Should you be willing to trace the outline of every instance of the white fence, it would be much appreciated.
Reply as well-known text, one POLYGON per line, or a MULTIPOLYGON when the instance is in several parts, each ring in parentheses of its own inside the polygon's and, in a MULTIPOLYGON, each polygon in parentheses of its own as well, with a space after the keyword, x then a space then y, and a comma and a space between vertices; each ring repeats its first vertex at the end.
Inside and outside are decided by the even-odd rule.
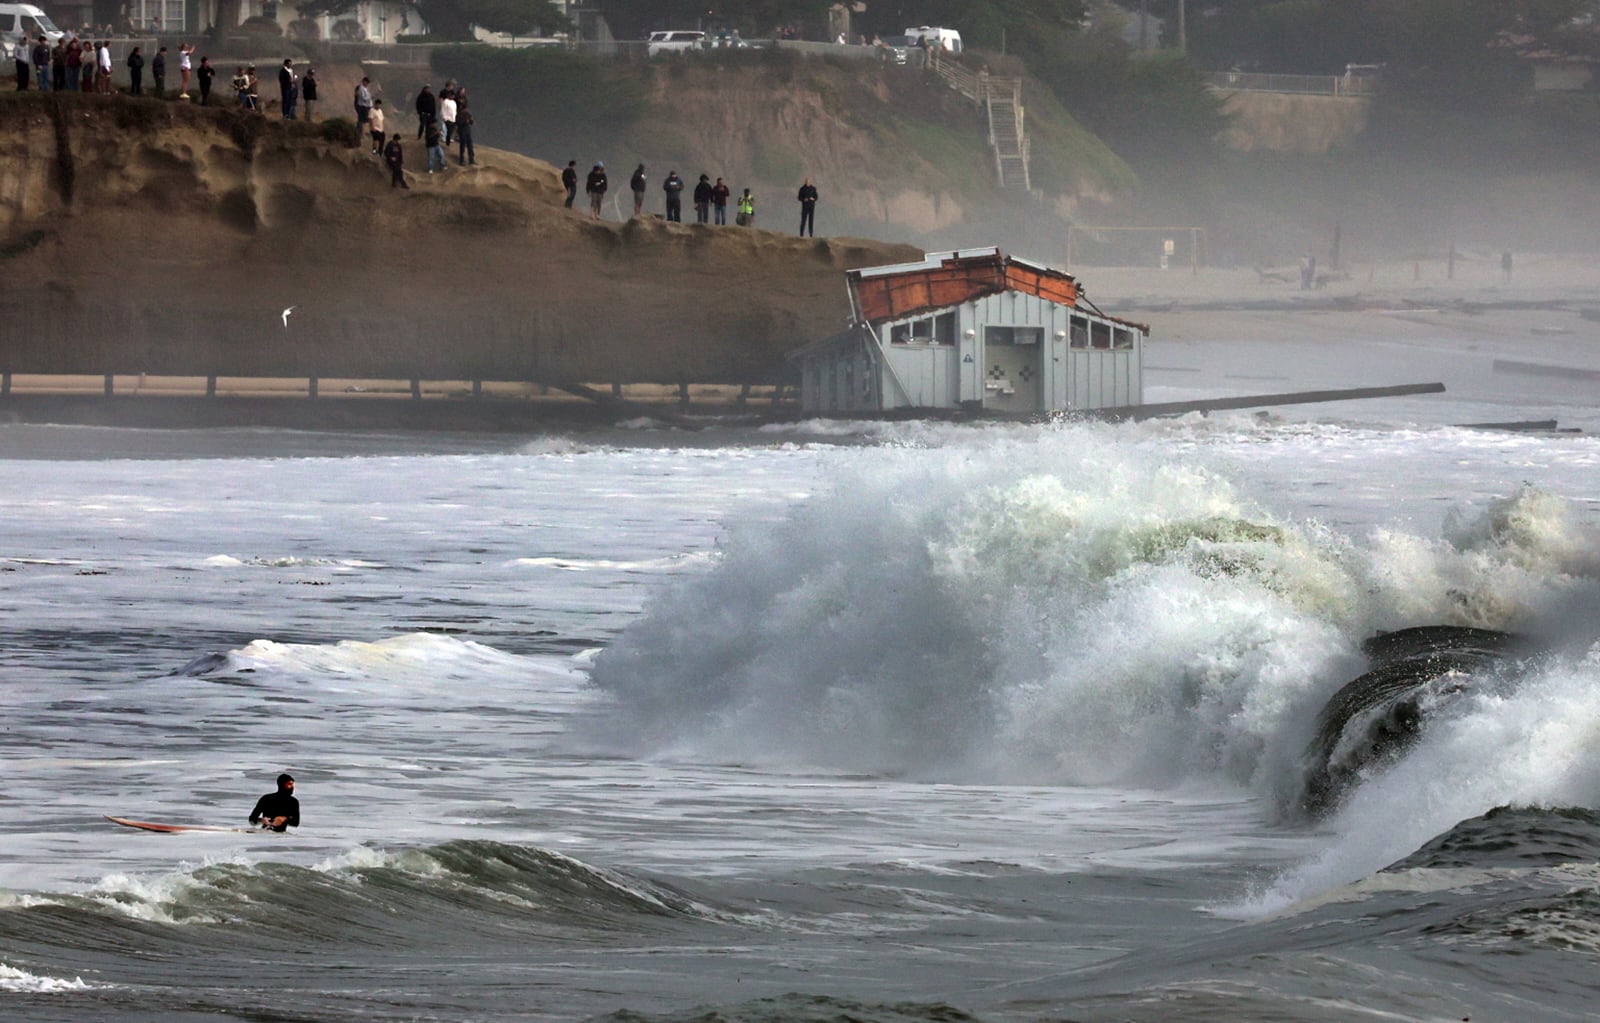
POLYGON ((1250 72, 1205 72, 1205 82, 1210 88, 1225 92, 1264 92, 1293 94, 1366 97, 1376 93, 1379 77, 1373 74, 1311 75, 1248 73, 1250 72))

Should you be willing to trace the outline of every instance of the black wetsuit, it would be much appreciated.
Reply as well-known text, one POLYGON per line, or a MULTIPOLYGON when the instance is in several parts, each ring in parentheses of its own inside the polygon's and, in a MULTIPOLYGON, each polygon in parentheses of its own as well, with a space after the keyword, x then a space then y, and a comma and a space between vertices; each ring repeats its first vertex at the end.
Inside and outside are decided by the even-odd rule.
POLYGON ((281 832, 291 826, 298 826, 300 822, 298 799, 281 788, 279 790, 262 796, 258 801, 249 818, 250 824, 256 824, 264 818, 269 820, 280 816, 287 817, 286 824, 272 829, 281 832))

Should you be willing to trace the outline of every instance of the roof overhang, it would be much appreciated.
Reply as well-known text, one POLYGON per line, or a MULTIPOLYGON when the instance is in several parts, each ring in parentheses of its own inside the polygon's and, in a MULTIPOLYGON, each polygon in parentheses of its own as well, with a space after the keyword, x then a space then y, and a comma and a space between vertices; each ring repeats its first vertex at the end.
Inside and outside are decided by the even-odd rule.
POLYGON ((920 262, 856 269, 846 273, 854 312, 860 319, 873 322, 897 319, 951 307, 1007 291, 1029 294, 1067 307, 1076 307, 1081 293, 1075 278, 1063 271, 1000 253, 996 247, 930 253, 920 262))

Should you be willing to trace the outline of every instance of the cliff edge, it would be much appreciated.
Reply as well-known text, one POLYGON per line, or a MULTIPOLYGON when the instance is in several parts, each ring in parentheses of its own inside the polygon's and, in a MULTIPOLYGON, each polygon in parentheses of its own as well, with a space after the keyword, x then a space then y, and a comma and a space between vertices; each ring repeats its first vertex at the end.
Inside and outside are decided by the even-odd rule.
MULTIPOLYGON (((366 145, 351 148, 340 121, 309 126, 220 108, 124 97, 25 93, 0 95, 0 370, 19 373, 132 373, 426 377, 433 379, 653 382, 761 382, 781 378, 786 350, 838 330, 849 313, 842 275, 849 268, 921 258, 915 248, 850 238, 803 239, 764 230, 667 223, 653 218, 600 223, 565 207, 557 169, 541 161, 479 146, 477 165, 428 176, 419 142, 405 136, 410 191, 396 191, 366 145)), ((625 171, 614 167, 612 189, 626 191, 625 171)))

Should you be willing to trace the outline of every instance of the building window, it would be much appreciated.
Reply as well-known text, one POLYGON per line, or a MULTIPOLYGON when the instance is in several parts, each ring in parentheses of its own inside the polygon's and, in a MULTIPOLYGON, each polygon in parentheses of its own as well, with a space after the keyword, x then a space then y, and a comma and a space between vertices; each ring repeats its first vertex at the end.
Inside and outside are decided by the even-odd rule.
POLYGON ((956 336, 956 314, 951 312, 894 324, 890 326, 890 342, 896 344, 931 344, 954 345, 956 336))
POLYGON ((1043 335, 1043 327, 987 326, 985 330, 985 339, 987 344, 996 345, 1038 345, 1042 343, 1043 335))
POLYGON ((1089 344, 1089 325, 1087 320, 1081 317, 1071 317, 1070 324, 1069 345, 1073 348, 1086 349, 1089 344))

